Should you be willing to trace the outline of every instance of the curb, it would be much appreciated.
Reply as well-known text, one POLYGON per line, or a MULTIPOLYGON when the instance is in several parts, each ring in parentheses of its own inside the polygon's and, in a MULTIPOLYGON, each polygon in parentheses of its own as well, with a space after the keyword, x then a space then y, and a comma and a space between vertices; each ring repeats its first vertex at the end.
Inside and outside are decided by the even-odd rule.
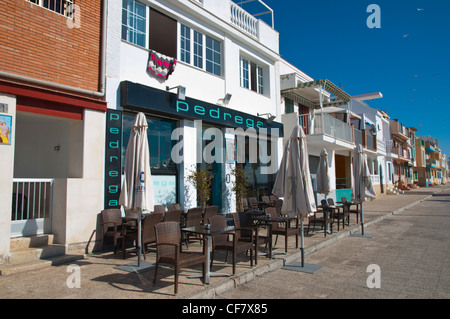
MULTIPOLYGON (((301 258, 301 251, 297 251, 283 258, 277 259, 261 266, 258 266, 244 273, 231 277, 223 282, 212 287, 206 288, 200 292, 189 296, 180 296, 176 299, 214 299, 222 294, 235 289, 239 286, 251 281, 267 273, 280 269, 285 265, 298 260, 301 258)), ((326 239, 310 246, 305 247, 305 256, 319 250, 329 246, 351 235, 360 231, 360 226, 354 226, 354 227, 341 233, 336 236, 326 239)), ((375 218, 369 222, 365 223, 365 227, 369 227, 383 220, 388 217, 395 215, 420 203, 432 197, 433 194, 425 197, 384 215, 375 218)))

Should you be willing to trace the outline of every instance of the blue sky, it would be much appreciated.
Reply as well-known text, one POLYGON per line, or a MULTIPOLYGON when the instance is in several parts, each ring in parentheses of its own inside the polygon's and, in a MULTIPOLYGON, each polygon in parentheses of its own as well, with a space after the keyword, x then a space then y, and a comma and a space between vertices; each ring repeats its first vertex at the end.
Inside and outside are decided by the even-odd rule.
MULTIPOLYGON (((328 79, 351 95, 379 92, 383 93, 384 98, 368 102, 370 106, 386 111, 392 119, 397 118, 407 127, 413 126, 418 129, 417 136, 429 135, 438 139, 441 150, 450 157, 450 99, 448 95, 450 88, 450 0, 370 0, 331 0, 313 1, 291 0, 264 0, 274 11, 275 28, 280 34, 280 53, 282 57, 315 79, 328 79), (381 10, 381 28, 369 29, 366 22, 370 14, 366 12, 369 4, 378 4, 381 10)), ((250 4, 244 4, 244 9, 256 14, 250 4)), ((270 21, 269 14, 261 19, 270 21)), ((259 7, 259 12, 265 11, 263 7, 259 7)))

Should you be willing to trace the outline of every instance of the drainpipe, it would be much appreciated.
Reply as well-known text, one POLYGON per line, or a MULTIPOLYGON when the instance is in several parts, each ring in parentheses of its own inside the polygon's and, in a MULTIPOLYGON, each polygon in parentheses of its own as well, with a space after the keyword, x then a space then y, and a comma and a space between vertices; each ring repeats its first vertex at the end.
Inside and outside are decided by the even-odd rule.
POLYGON ((98 97, 105 97, 105 81, 106 47, 106 31, 107 23, 106 19, 107 15, 107 10, 108 0, 103 0, 103 11, 102 15, 103 19, 102 24, 102 45, 101 50, 100 73, 100 90, 96 92, 79 88, 56 83, 44 80, 38 79, 16 74, 0 71, 0 77, 3 77, 11 79, 49 87, 73 92, 98 97))

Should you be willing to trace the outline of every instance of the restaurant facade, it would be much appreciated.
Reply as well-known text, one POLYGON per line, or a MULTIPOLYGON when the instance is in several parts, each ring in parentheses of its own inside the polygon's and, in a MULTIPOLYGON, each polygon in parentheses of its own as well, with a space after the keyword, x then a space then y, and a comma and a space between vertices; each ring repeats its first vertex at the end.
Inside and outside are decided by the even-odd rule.
POLYGON ((217 205, 223 213, 236 211, 235 195, 232 190, 234 178, 232 171, 236 164, 245 169, 249 185, 249 196, 270 195, 280 156, 283 130, 279 115, 278 33, 270 26, 252 16, 233 2, 201 1, 133 1, 111 0, 108 5, 108 21, 107 90, 106 99, 108 103, 105 148, 105 181, 104 198, 105 208, 117 207, 123 170, 123 161, 133 120, 138 112, 143 112, 147 118, 153 187, 155 195, 155 204, 166 205, 179 202, 185 210, 198 205, 196 190, 188 178, 197 167, 209 170, 213 175, 209 205, 217 205))

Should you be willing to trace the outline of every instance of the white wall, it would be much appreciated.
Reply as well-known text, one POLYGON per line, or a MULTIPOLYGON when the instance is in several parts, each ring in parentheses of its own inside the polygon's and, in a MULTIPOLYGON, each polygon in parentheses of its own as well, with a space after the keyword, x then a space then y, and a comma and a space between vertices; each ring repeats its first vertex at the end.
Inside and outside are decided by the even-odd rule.
POLYGON ((81 137, 83 145, 83 151, 81 163, 83 170, 83 174, 82 178, 72 178, 56 179, 54 185, 54 199, 52 225, 53 232, 55 236, 55 241, 70 246, 79 243, 84 243, 88 241, 92 232, 96 229, 97 223, 97 216, 103 208, 104 189, 104 167, 105 123, 105 113, 86 109, 83 115, 83 133, 81 137))
POLYGON ((18 112, 16 122, 16 140, 14 174, 14 178, 54 178, 81 177, 82 173, 82 166, 81 168, 83 150, 82 139, 82 121, 35 114, 23 112, 18 112), (55 146, 60 146, 60 150, 55 150, 55 146))
POLYGON ((12 126, 12 131, 10 135, 11 145, 4 145, 0 144, 0 165, 1 169, 0 180, 0 258, 0 264, 4 262, 6 257, 9 255, 10 243, 11 220, 12 198, 13 177, 14 163, 14 156, 16 124, 15 122, 16 116, 16 100, 15 96, 0 94, 0 103, 8 104, 8 113, 0 113, 3 115, 10 115, 13 117, 12 126))

